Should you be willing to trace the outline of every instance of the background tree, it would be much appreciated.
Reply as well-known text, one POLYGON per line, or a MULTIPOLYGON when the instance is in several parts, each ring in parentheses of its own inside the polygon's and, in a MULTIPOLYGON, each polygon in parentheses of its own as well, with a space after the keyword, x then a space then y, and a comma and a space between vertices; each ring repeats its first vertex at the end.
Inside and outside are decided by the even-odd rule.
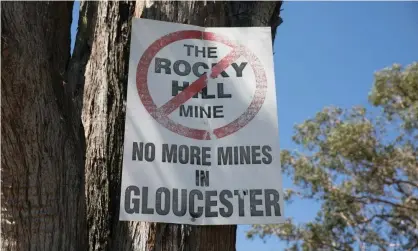
MULTIPOLYGON (((86 180, 88 239, 90 250, 97 250, 235 250, 236 226, 196 227, 172 224, 152 224, 137 222, 120 222, 118 218, 119 212, 120 192, 126 93, 128 71, 129 45, 131 30, 131 20, 133 16, 158 20, 204 26, 271 26, 274 38, 276 27, 282 22, 279 16, 281 2, 253 2, 173 1, 103 2, 82 1, 80 8, 79 27, 69 75, 70 86, 77 86, 74 91, 76 97, 84 87, 82 117, 86 140, 86 180)), ((80 107, 82 102, 78 102, 75 106, 80 107)))
POLYGON ((321 208, 314 221, 304 224, 296 225, 290 221, 282 225, 256 225, 248 233, 249 237, 274 235, 291 243, 289 250, 352 250, 356 248, 363 250, 418 250, 418 62, 403 68, 397 64, 376 73, 373 89, 369 96, 370 103, 377 108, 368 113, 364 107, 355 107, 349 110, 333 107, 325 109, 296 127, 293 139, 303 150, 292 152, 284 149, 281 153, 282 169, 291 176, 298 189, 288 189, 286 198, 289 202, 295 197, 318 200, 321 204, 321 208))
POLYGON ((73 2, 18 2, 1 2, 1 53, 2 57, 1 70, 1 156, 1 250, 86 250, 84 179, 83 136, 80 117, 77 117, 68 88, 65 71, 70 57, 70 28, 73 2))

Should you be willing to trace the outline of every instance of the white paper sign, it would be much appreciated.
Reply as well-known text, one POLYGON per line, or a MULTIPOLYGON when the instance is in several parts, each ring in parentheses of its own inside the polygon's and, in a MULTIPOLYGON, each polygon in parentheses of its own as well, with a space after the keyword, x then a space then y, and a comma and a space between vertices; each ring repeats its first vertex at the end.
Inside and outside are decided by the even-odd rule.
POLYGON ((142 19, 133 19, 127 98, 123 167, 121 191, 120 220, 175 223, 202 225, 279 223, 283 221, 283 199, 279 153, 276 95, 273 67, 271 32, 270 27, 232 28, 208 28, 142 19))

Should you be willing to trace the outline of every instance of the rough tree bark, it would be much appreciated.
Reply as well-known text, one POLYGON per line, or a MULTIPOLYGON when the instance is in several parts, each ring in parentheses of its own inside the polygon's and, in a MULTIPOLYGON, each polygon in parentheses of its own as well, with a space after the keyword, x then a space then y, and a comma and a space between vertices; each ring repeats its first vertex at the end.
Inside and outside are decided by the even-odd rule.
POLYGON ((83 112, 82 117, 86 140, 86 179, 87 209, 89 232, 89 250, 136 250, 140 251, 215 250, 235 250, 235 238, 236 226, 206 226, 202 227, 171 224, 152 224, 136 222, 120 222, 118 218, 124 130, 125 106, 128 69, 129 47, 131 28, 131 20, 133 15, 144 18, 206 26, 272 26, 273 33, 281 21, 279 17, 281 2, 250 2, 160 1, 147 4, 143 1, 135 2, 87 2, 81 2, 79 29, 71 68, 75 71, 74 81, 84 85, 83 112))
POLYGON ((1 94, 2 103, 1 108, 1 176, 2 180, 1 250, 86 250, 87 239, 85 219, 84 172, 84 151, 82 142, 84 137, 81 125, 81 119, 73 116, 74 112, 71 97, 67 95, 67 88, 65 72, 70 56, 70 28, 73 2, 1 2, 2 35, 1 94))

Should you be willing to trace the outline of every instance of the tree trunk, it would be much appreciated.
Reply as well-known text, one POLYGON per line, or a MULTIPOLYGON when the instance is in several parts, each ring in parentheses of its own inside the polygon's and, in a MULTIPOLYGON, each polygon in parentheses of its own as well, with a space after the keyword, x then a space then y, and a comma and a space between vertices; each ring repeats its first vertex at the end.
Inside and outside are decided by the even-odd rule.
POLYGON ((65 76, 66 67, 70 56, 70 33, 72 2, 1 2, 2 35, 1 94, 2 103, 1 136, 2 191, 1 250, 86 250, 86 239, 84 181, 84 150, 81 142, 84 136, 81 130, 81 118, 76 118, 71 96, 67 96, 67 86, 65 76))
POLYGON ((77 71, 82 76, 74 78, 84 85, 83 113, 82 117, 87 145, 86 158, 86 179, 87 209, 89 232, 89 246, 91 250, 136 250, 140 251, 215 250, 235 250, 235 238, 236 226, 191 226, 172 224, 152 224, 141 222, 122 222, 118 221, 123 149, 124 126, 131 26, 131 19, 133 15, 144 18, 205 26, 271 26, 274 38, 275 29, 281 22, 279 15, 281 2, 232 2, 176 1, 154 2, 150 4, 141 1, 136 3, 132 2, 81 2, 79 29, 72 67, 82 69, 85 64, 85 72, 77 71))

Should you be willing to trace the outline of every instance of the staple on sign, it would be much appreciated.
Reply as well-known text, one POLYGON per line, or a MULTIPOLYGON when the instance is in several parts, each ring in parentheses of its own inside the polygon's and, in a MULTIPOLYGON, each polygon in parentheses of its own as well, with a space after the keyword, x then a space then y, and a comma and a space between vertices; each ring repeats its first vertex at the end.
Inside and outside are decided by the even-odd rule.
POLYGON ((248 190, 244 189, 240 189, 239 191, 238 189, 238 195, 240 198, 244 198, 244 195, 245 197, 248 193, 248 190))

